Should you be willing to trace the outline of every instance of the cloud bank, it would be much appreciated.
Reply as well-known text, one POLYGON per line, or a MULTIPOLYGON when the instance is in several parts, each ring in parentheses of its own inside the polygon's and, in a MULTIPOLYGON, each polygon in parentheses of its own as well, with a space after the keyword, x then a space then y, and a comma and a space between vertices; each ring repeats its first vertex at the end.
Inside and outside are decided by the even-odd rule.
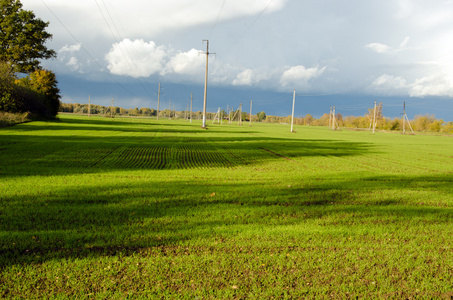
MULTIPOLYGON (((164 77, 170 77, 176 75, 185 77, 187 81, 198 82, 202 82, 204 79, 206 57, 202 50, 192 49, 184 51, 174 49, 169 46, 158 45, 153 41, 146 42, 141 39, 133 41, 126 39, 119 43, 115 43, 105 57, 110 72, 115 75, 126 76, 136 78, 157 75, 164 77)), ((214 70, 210 75, 210 80, 222 85, 267 87, 271 86, 276 88, 278 83, 284 87, 307 87, 309 81, 319 77, 324 73, 327 67, 317 67, 307 68, 302 65, 287 67, 282 70, 278 68, 270 69, 244 69, 238 66, 232 66, 216 60, 214 66, 214 70)))
POLYGON ((131 78, 158 78, 170 82, 204 83, 205 56, 199 53, 202 39, 210 39, 212 50, 218 54, 210 58, 209 79, 212 84, 244 88, 253 87, 277 91, 296 88, 311 91, 379 94, 417 97, 438 96, 453 96, 453 41, 451 37, 453 25, 453 1, 435 0, 430 1, 384 0, 379 2, 353 1, 354 9, 350 9, 352 2, 325 1, 253 0, 214 0, 210 1, 188 0, 146 1, 142 0, 78 1, 45 0, 46 6, 35 0, 21 0, 25 9, 33 10, 39 18, 50 22, 49 31, 54 35, 48 46, 58 50, 58 61, 50 61, 45 65, 61 74, 94 78, 99 81, 112 79, 101 73, 110 73, 127 82, 131 78))

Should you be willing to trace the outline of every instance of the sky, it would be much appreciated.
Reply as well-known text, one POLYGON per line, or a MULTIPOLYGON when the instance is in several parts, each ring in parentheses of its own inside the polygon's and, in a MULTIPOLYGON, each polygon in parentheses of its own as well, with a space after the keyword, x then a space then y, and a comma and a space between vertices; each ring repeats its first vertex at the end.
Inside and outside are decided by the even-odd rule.
POLYGON ((203 40, 209 40, 208 111, 215 112, 219 106, 225 110, 243 103, 247 112, 252 99, 255 112, 264 111, 269 115, 291 115, 293 90, 296 90, 296 115, 301 116, 309 113, 316 117, 328 112, 333 104, 342 115, 364 115, 376 100, 383 103, 384 116, 400 118, 405 100, 409 119, 421 114, 431 114, 446 121, 453 121, 453 0, 385 0, 379 1, 357 0, 212 0, 208 1, 194 0, 84 0, 72 1, 50 0, 21 0, 24 9, 31 10, 41 19, 49 22, 48 30, 54 37, 47 45, 58 53, 57 58, 43 62, 43 66, 55 72, 59 81, 63 103, 87 103, 90 95, 93 104, 109 105, 114 98, 116 106, 157 108, 158 83, 162 85, 161 106, 185 110, 192 92, 194 97, 194 110, 202 110, 205 73, 207 43, 203 40))

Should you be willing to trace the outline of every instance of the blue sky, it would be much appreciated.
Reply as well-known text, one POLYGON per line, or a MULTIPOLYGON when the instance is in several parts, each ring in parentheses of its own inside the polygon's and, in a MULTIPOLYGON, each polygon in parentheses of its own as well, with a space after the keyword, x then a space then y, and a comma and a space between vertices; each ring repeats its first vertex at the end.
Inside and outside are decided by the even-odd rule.
POLYGON ((114 97, 116 106, 156 108, 158 82, 166 89, 163 101, 171 101, 176 109, 184 109, 192 91, 196 100, 195 105, 202 106, 205 60, 206 43, 201 40, 210 39, 210 52, 216 52, 209 59, 209 76, 208 109, 212 111, 243 103, 247 111, 252 98, 257 111, 265 110, 269 114, 287 115, 291 114, 292 92, 296 88, 297 95, 296 114, 320 116, 334 104, 343 115, 363 115, 375 100, 384 104, 384 115, 396 118, 402 111, 402 103, 406 100, 409 115, 429 113, 448 121, 453 121, 453 7, 453 1, 389 0, 379 1, 347 0, 343 1, 327 0, 310 1, 290 0, 171 0, 163 1, 127 0, 86 0, 72 1, 50 0, 22 0, 25 9, 33 10, 38 17, 50 23, 48 30, 54 35, 48 46, 58 51, 58 57, 43 64, 57 73, 64 102, 87 102, 88 95, 92 95, 93 102, 107 106, 114 97))

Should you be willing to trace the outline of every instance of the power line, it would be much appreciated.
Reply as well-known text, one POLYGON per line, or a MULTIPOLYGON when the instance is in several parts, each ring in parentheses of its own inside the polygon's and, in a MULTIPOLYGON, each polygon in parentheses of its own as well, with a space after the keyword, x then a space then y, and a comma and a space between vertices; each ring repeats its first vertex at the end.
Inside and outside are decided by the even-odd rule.
POLYGON ((242 38, 250 29, 257 21, 267 10, 273 2, 275 0, 270 0, 268 4, 262 11, 257 14, 255 18, 249 26, 244 30, 242 34, 238 40, 242 39, 242 38))
POLYGON ((103 66, 101 66, 97 60, 93 56, 82 44, 72 33, 64 24, 52 10, 45 2, 46 1, 42 0, 41 1, 56 19, 68 33, 74 40, 77 44, 79 44, 82 50, 91 58, 104 74, 106 74, 110 79, 127 92, 131 94, 133 96, 138 98, 135 94, 128 89, 119 82, 112 76, 108 73, 103 71, 103 66))
MULTIPOLYGON (((124 52, 120 42, 116 37, 102 10, 100 6, 97 1, 98 0, 95 0, 97 6, 113 38, 116 42, 117 43, 122 55, 129 67, 132 72, 133 72, 139 83, 145 91, 150 97, 152 97, 148 90, 145 87, 134 69, 131 64, 128 58, 124 52)), ((111 15, 109 10, 104 1, 105 0, 101 0, 109 17, 112 24, 115 29, 119 39, 123 39, 122 38, 116 25, 111 15)), ((134 64, 136 69, 138 69, 138 68, 130 53, 127 48, 128 47, 124 47, 129 56, 134 64)))
MULTIPOLYGON (((239 37, 231 43, 229 48, 233 48, 233 45, 236 45, 245 35, 253 26, 258 20, 268 9, 270 7, 274 0, 270 0, 266 7, 261 11, 255 15, 255 17, 248 27, 244 30, 238 35, 239 37)), ((229 52, 229 49, 228 50, 225 52, 229 52)))
POLYGON ((209 37, 208 40, 212 38, 211 37, 219 21, 224 8, 227 0, 224 0, 221 7, 219 11, 215 22, 210 34, 207 36, 209 37))

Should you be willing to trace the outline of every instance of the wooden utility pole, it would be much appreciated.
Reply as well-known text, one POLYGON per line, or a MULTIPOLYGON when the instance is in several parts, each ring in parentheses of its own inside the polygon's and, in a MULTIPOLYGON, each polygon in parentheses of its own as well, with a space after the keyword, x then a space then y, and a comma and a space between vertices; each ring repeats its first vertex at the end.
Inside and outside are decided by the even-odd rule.
POLYGON ((218 110, 218 114, 217 112, 218 118, 218 124, 222 123, 221 122, 221 115, 220 111, 221 113, 221 109, 219 106, 218 110))
POLYGON ((414 132, 412 128, 409 120, 406 114, 405 107, 405 100, 404 102, 404 106, 403 121, 403 134, 405 134, 405 127, 406 119, 408 123, 411 130, 412 134, 414 134, 414 132))
POLYGON ((91 99, 89 94, 89 98, 88 111, 88 117, 90 117, 91 107, 91 99))
POLYGON ((171 119, 171 99, 169 99, 169 119, 171 119))
POLYGON ((335 125, 336 125, 337 121, 335 117, 335 104, 332 108, 332 130, 335 131, 337 129, 335 125))
POLYGON ((161 84, 162 83, 159 83, 158 94, 157 110, 157 120, 159 120, 159 114, 160 100, 161 84))
POLYGON ((242 103, 240 103, 239 109, 238 124, 240 126, 242 126, 242 103))
POLYGON ((250 102, 250 114, 249 127, 251 127, 252 123, 252 99, 250 102))
POLYGON ((212 123, 213 125, 215 122, 217 118, 220 125, 220 107, 219 107, 217 112, 212 123))
POLYGON ((291 126, 291 132, 295 132, 293 130, 294 116, 295 100, 296 91, 294 88, 293 99, 292 111, 291 126))
POLYGON ((405 121, 406 115, 405 106, 405 102, 404 100, 403 113, 403 134, 405 134, 405 121))
POLYGON ((376 123, 376 103, 377 101, 375 100, 374 110, 373 123, 373 134, 375 133, 376 123))
POLYGON ((332 127, 332 106, 330 106, 329 121, 329 128, 331 131, 332 127))
MULTIPOLYGON (((202 41, 206 41, 207 46, 206 51, 206 60, 205 79, 204 96, 203 111, 203 115, 202 128, 206 128, 206 116, 207 98, 207 92, 208 74, 208 66, 209 50, 209 40, 204 40, 202 41)), ((210 54, 214 54, 216 53, 212 53, 210 54)))
POLYGON ((190 123, 192 123, 192 109, 193 97, 193 93, 191 93, 190 109, 190 123))
POLYGON ((111 106, 111 116, 113 119, 113 108, 114 100, 112 97, 111 106))
POLYGON ((230 111, 229 113, 229 105, 227 105, 227 111, 226 111, 228 114, 228 122, 230 118, 229 115, 230 111))

